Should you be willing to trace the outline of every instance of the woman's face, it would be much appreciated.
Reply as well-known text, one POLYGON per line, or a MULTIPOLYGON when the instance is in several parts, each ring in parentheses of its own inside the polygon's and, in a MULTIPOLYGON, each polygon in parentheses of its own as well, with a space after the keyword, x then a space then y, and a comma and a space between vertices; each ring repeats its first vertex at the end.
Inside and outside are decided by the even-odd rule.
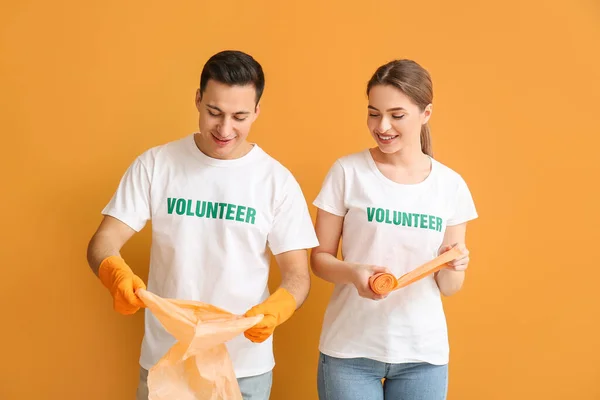
POLYGON ((431 104, 422 110, 405 94, 394 86, 388 85, 374 85, 369 92, 369 99, 367 125, 380 150, 384 153, 395 153, 403 149, 415 146, 420 150, 420 137, 421 127, 429 120, 432 110, 431 104))

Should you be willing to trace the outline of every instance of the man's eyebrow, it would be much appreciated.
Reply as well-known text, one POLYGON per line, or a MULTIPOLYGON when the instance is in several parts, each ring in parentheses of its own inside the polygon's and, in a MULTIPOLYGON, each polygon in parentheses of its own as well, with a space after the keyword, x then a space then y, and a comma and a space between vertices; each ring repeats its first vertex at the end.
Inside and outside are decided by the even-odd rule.
MULTIPOLYGON (((235 112, 234 115, 247 115, 251 113, 248 111, 237 111, 239 112, 235 112)), ((216 106, 211 105, 207 105, 207 107, 219 112, 224 112, 216 106)))

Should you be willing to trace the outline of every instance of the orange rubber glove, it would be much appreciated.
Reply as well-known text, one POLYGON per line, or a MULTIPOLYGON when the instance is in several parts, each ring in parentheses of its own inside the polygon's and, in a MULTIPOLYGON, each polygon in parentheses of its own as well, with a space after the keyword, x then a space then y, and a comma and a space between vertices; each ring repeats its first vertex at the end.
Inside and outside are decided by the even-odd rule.
POLYGON ((115 310, 124 315, 130 315, 135 313, 141 308, 145 306, 141 299, 134 293, 138 289, 146 289, 144 282, 137 276, 133 272, 123 259, 117 256, 110 256, 103 260, 99 267, 98 274, 100 280, 103 284, 110 292, 113 297, 113 305, 115 310))
POLYGON ((262 314, 264 317, 260 322, 244 332, 245 337, 253 342, 258 343, 264 342, 267 338, 273 334, 274 329, 292 316, 296 309, 296 300, 285 288, 279 288, 262 303, 251 308, 245 315, 245 317, 251 317, 262 314))

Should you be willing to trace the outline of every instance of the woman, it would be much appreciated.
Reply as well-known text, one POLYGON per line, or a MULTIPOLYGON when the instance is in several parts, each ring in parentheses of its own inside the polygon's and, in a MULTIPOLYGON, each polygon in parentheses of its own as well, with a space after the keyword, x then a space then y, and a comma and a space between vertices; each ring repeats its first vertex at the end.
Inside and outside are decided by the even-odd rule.
POLYGON ((385 399, 436 400, 446 398, 449 354, 447 330, 440 294, 449 296, 461 289, 469 259, 465 245, 466 223, 478 216, 469 190, 461 176, 432 157, 430 133, 427 124, 432 112, 432 83, 429 73, 414 61, 398 59, 378 68, 368 83, 367 92, 369 102, 367 125, 378 146, 338 159, 332 166, 314 203, 318 208, 316 229, 320 245, 311 255, 312 269, 317 276, 336 285, 325 315, 319 349, 318 389, 320 400, 366 400, 385 399), (458 246, 465 255, 438 272, 386 296, 374 293, 369 286, 369 277, 379 272, 389 272, 398 277, 453 247, 458 246), (342 260, 337 259, 339 240, 342 239, 342 260))

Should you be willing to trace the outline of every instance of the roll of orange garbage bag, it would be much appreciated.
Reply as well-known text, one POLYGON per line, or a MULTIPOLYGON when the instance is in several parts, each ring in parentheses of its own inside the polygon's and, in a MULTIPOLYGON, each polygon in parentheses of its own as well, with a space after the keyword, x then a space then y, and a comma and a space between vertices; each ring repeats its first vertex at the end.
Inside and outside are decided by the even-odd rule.
POLYGON ((149 370, 148 379, 149 400, 243 400, 225 343, 262 320, 263 316, 246 317, 235 315, 211 305, 199 302, 167 299, 162 298, 144 289, 139 289, 135 292, 163 326, 177 341, 158 363, 149 370))
POLYGON ((370 277, 369 284, 372 291, 378 294, 386 294, 398 289, 406 286, 444 268, 448 262, 450 262, 463 255, 462 253, 458 248, 454 247, 428 262, 405 274, 398 278, 388 273, 379 273, 370 277))

